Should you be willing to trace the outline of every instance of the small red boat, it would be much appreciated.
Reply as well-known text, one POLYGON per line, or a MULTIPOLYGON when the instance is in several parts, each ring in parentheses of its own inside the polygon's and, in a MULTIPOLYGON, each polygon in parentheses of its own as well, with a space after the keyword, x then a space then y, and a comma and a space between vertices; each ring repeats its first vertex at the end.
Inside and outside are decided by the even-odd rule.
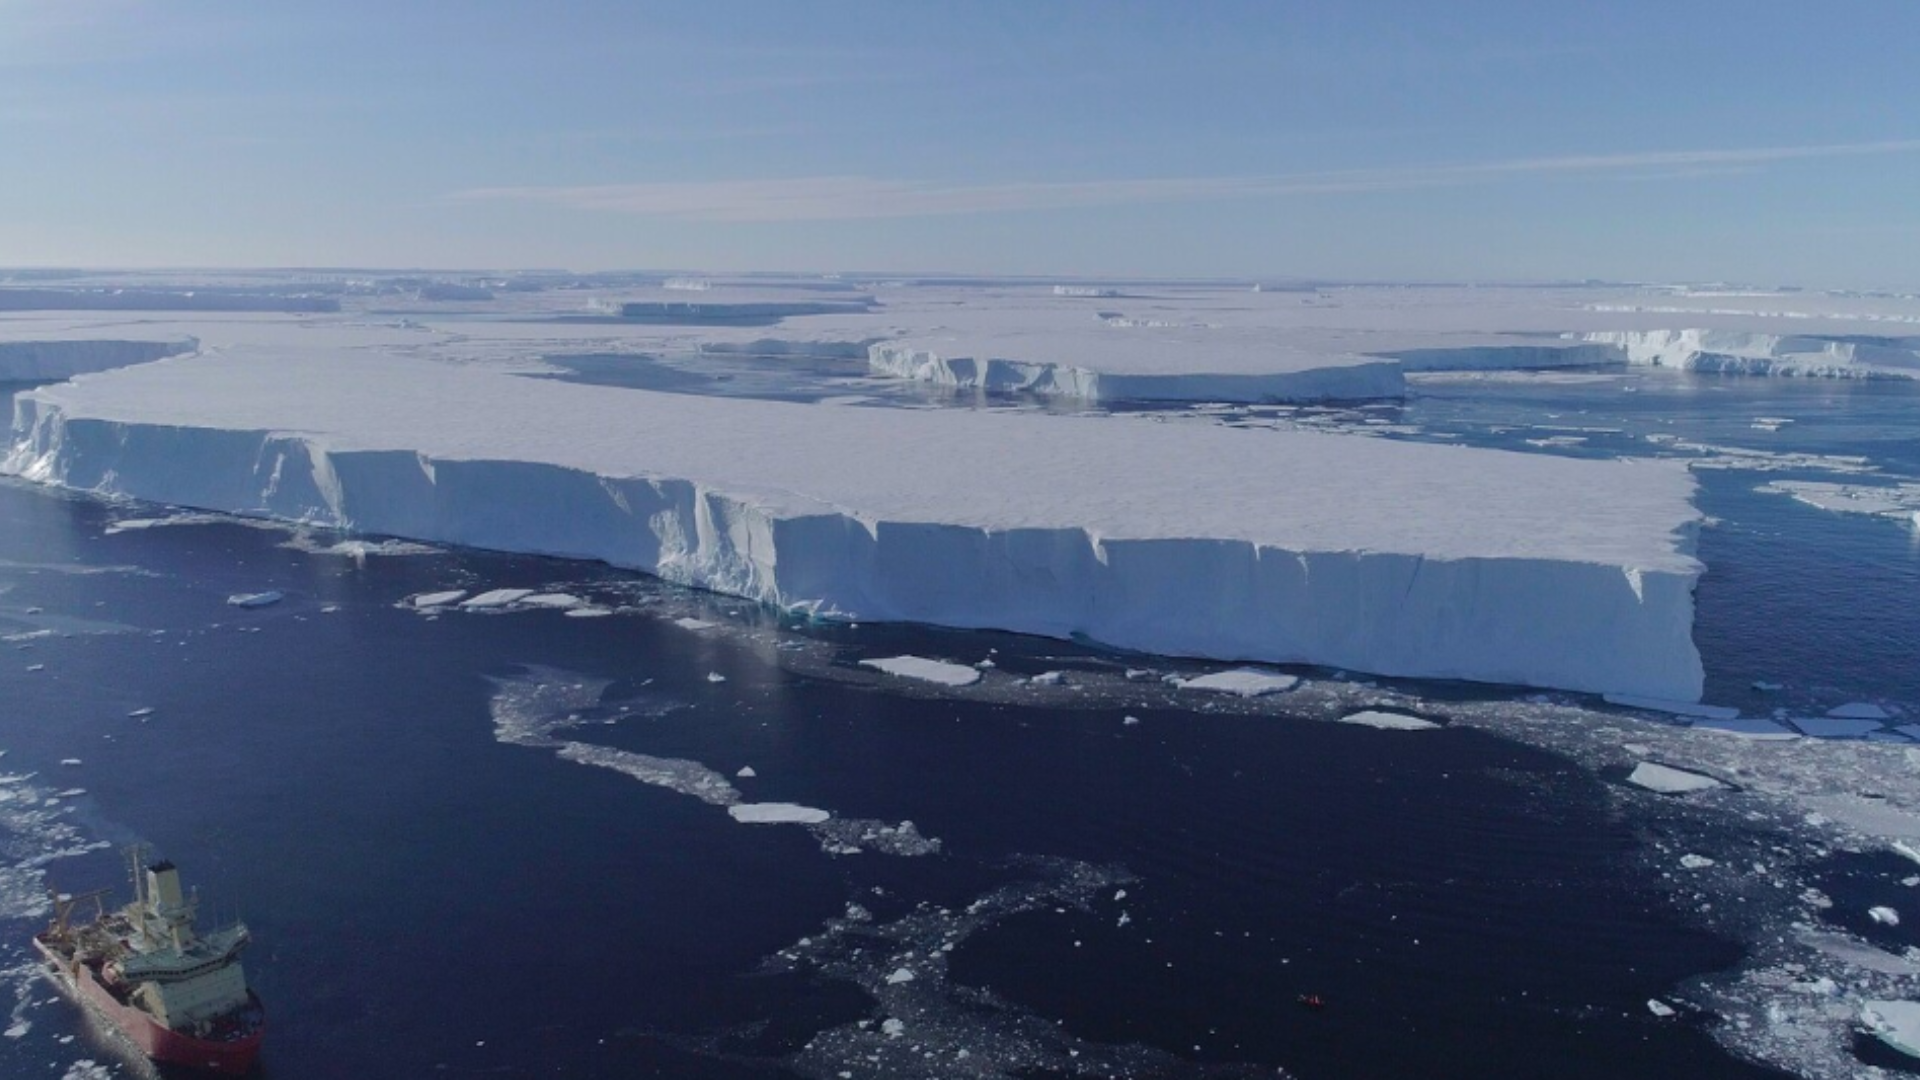
POLYGON ((266 1030, 265 1010, 259 998, 247 985, 237 957, 250 941, 248 929, 240 922, 202 934, 194 930, 197 896, 182 896, 176 866, 164 860, 142 868, 143 852, 137 847, 128 851, 134 874, 135 901, 111 913, 104 909, 104 890, 77 896, 54 895, 54 916, 48 928, 32 939, 56 982, 133 1042, 147 1056, 160 1062, 227 1075, 241 1075, 253 1068, 266 1030), (74 911, 91 900, 91 920, 75 925, 74 911))

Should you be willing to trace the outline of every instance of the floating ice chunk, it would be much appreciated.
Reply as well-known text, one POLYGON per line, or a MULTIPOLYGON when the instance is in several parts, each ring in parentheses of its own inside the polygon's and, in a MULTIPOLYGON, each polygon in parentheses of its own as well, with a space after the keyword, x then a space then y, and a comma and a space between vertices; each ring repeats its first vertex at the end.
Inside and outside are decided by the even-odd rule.
POLYGON ((888 1018, 881 1024, 881 1029, 884 1034, 891 1037, 898 1037, 904 1034, 905 1028, 904 1022, 897 1018, 888 1018))
POLYGON ((520 603, 528 606, 560 610, 574 609, 583 606, 586 602, 580 597, 563 593, 535 593, 521 598, 520 603))
POLYGON ((151 707, 142 707, 132 710, 127 714, 128 718, 143 719, 154 715, 155 709, 151 707))
POLYGON ((1650 762, 1640 762, 1626 779, 1631 783, 1648 790, 1666 794, 1676 794, 1710 789, 1723 786, 1720 781, 1704 775, 1650 762))
POLYGON ((1672 1007, 1657 999, 1649 999, 1646 1004, 1650 1013, 1656 1017, 1667 1018, 1674 1016, 1676 1012, 1672 1007))
POLYGON ((1607 703, 1623 707, 1676 715, 1716 720, 1731 720, 1740 716, 1737 708, 1717 706, 1622 694, 1608 694, 1602 697, 1607 703))
POLYGON ((1689 853, 1681 856, 1679 863, 1684 869, 1694 870, 1707 868, 1716 865, 1716 860, 1696 854, 1689 853))
POLYGON ((460 607, 467 609, 480 610, 501 608, 518 602, 534 594, 534 590, 526 589, 503 588, 486 591, 460 603, 460 607))
POLYGON ((408 602, 415 608, 420 609, 439 607, 459 600, 467 595, 466 590, 460 589, 442 591, 417 595, 408 602))
POLYGON ((569 609, 564 612, 564 616, 579 618, 593 618, 609 616, 614 613, 609 609, 604 607, 588 605, 569 609))
POLYGON ((25 670, 30 673, 43 671, 45 668, 45 663, 36 663, 27 666, 25 670))
POLYGON ((273 605, 284 599, 284 594, 278 591, 269 590, 257 593, 246 593, 229 595, 226 602, 230 605, 243 608, 258 608, 273 605))
POLYGON ((1884 721, 1890 718, 1886 710, 1879 705, 1867 702, 1853 702, 1836 707, 1828 711, 1825 715, 1832 718, 1849 719, 1876 720, 1884 721))
POLYGON ((673 619, 674 625, 686 630, 695 631, 710 629, 717 624, 707 620, 687 617, 673 619))
POLYGON ((728 806, 728 812, 735 820, 743 823, 764 824, 794 823, 799 824, 816 824, 827 821, 832 815, 827 811, 789 803, 747 803, 728 806))
POLYGON ((1887 1045, 1909 1055, 1920 1056, 1920 1003, 1905 1001, 1869 1000, 1862 1002, 1861 1019, 1864 1026, 1887 1045))
POLYGON ((1226 693, 1244 697, 1254 697, 1291 690, 1301 681, 1294 676, 1247 668, 1239 668, 1189 679, 1176 679, 1173 684, 1181 689, 1226 693))
POLYGON ((60 760, 59 764, 63 766, 72 767, 77 767, 83 764, 82 760, 77 758, 65 758, 60 760))
POLYGON ((1868 910, 1869 916, 1877 923, 1889 926, 1896 926, 1900 924, 1900 916, 1896 910, 1887 906, 1874 906, 1868 910))
POLYGON ((1033 676, 1027 680, 1031 685, 1052 686, 1066 685, 1065 672, 1057 671, 1050 671, 1033 676))
POLYGON ((1373 710, 1367 710, 1340 717, 1337 722, 1371 727, 1384 730, 1411 731, 1434 729, 1442 726, 1436 722, 1412 715, 1373 710))
POLYGON ((745 766, 736 772, 736 777, 743 778, 752 778, 757 776, 757 772, 750 766, 745 766))
POLYGON ((1798 733, 1774 721, 1756 718, 1721 720, 1701 720, 1689 725, 1696 730, 1713 731, 1758 740, 1784 740, 1798 738, 1798 733))
POLYGON ((715 684, 727 682, 727 677, 721 673, 715 672, 709 672, 706 678, 707 682, 715 684))
POLYGON ((862 660, 860 665, 874 668, 888 674, 954 687, 966 686, 978 682, 982 677, 980 672, 972 667, 914 656, 900 656, 890 658, 862 660))
POLYGON ((1861 738, 1881 728, 1883 724, 1874 720, 1824 717, 1791 718, 1790 723, 1805 734, 1813 737, 1842 739, 1861 738))
POLYGON ((1137 725, 1141 722, 1138 716, 1128 715, 1124 717, 1122 722, 1124 726, 1132 726, 1137 725))
POLYGON ((1762 680, 1755 680, 1750 684, 1753 690, 1763 692, 1776 692, 1784 689, 1783 684, 1779 683, 1762 680))
POLYGON ((889 985, 895 985, 913 981, 915 977, 912 971, 905 967, 900 967, 886 977, 885 982, 889 985))

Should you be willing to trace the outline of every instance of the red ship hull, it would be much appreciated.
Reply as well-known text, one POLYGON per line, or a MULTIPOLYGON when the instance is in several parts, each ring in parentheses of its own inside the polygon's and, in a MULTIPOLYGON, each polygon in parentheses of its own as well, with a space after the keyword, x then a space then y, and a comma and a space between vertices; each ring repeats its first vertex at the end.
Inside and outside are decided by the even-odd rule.
POLYGON ((167 1028, 147 1013, 123 1003, 99 982, 90 966, 70 963, 53 951, 36 934, 34 944, 48 962, 57 981, 102 1016, 152 1060, 222 1075, 242 1075, 253 1069, 265 1032, 264 1010, 257 996, 248 991, 254 1007, 262 1009, 260 1023, 249 1035, 231 1040, 199 1039, 167 1028))

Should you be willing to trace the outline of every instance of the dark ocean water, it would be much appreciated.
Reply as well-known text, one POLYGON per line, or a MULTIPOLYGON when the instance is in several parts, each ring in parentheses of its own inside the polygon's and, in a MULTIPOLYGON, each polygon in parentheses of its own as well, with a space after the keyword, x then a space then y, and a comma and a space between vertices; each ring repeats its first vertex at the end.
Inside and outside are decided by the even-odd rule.
MULTIPOLYGON (((904 627, 783 627, 771 614, 590 565, 468 551, 355 559, 285 547, 288 533, 228 522, 108 533, 111 521, 158 513, 0 484, 0 635, 55 631, 0 643, 1 790, 0 855, 17 867, 73 843, 149 842, 178 863, 217 913, 239 912, 256 934, 247 969, 273 1017, 263 1076, 1295 1075, 1301 1077, 1727 1077, 1773 1075, 1734 1059, 1691 1017, 1655 1019, 1645 1001, 1742 960, 1741 944, 1698 928, 1642 870, 1647 834, 1610 797, 1609 780, 1564 759, 1464 728, 1414 735, 1130 699, 1104 690, 1073 707, 897 692, 858 673, 857 659, 905 654, 993 660, 1006 673, 1173 663, 1109 657, 1060 642, 904 627), (744 824, 685 792, 495 735, 507 699, 529 702, 559 740, 707 767, 753 801, 803 803, 848 819, 909 820, 941 846, 933 855, 829 854, 804 826, 744 824), (395 605, 423 591, 509 587, 559 588, 625 609, 591 620, 549 611, 426 617, 395 605), (228 594, 272 589, 288 599, 252 612, 226 605, 228 594)), ((1713 699, 1745 705, 1751 679, 1779 679, 1791 699, 1920 701, 1920 554, 1906 525, 1822 512, 1752 488, 1780 474, 1702 472, 1704 578, 1697 627, 1713 699)), ((1433 386, 1393 419, 1501 444, 1518 417, 1624 429, 1643 422, 1750 446, 1749 414, 1803 418, 1778 439, 1803 452, 1868 454, 1909 476, 1920 471, 1908 389, 1727 380, 1686 390, 1517 384, 1433 386)), ((0 1041, 0 1076, 58 1076, 83 1057, 127 1075, 138 1066, 27 971, 29 919, 0 917, 0 967, 14 968, 26 1031, 0 1041)), ((62 889, 121 884, 119 853, 106 845, 46 865, 62 889)), ((1434 696, 1521 696, 1495 688, 1433 686, 1434 696)), ((1617 452, 1598 435, 1579 453, 1617 452)))

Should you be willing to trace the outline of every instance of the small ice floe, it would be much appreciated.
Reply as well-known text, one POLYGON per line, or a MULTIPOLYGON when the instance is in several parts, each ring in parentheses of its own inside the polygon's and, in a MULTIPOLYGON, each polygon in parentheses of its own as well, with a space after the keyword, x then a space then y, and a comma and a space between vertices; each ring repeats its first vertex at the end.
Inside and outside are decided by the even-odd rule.
POLYGON ((1605 694, 1602 699, 1610 704, 1622 707, 1665 713, 1671 715, 1717 720, 1730 720, 1739 717, 1739 710, 1735 708, 1620 694, 1605 694))
POLYGON ((54 793, 54 797, 61 798, 72 798, 82 796, 86 794, 86 789, 77 787, 63 790, 54 793))
POLYGON ((743 766, 735 775, 739 778, 752 778, 757 776, 756 771, 750 766, 743 766))
POLYGON ((1669 1018, 1676 1015, 1676 1011, 1669 1005, 1658 999, 1649 999, 1646 1004, 1650 1013, 1659 1018, 1669 1018))
POLYGON ((153 716, 156 710, 152 707, 141 707, 133 710, 127 713, 127 718, 139 719, 143 719, 153 716))
POLYGON ((753 824, 817 824, 827 821, 832 815, 827 811, 791 803, 742 803, 729 806, 728 813, 735 821, 753 824))
POLYGON ((1896 910, 1887 906, 1874 906, 1869 909, 1868 914, 1876 923, 1888 926, 1898 926, 1900 922, 1900 916, 1896 910))
POLYGON ((1826 716, 1831 718, 1885 721, 1891 718, 1886 710, 1877 704, 1866 702, 1851 702, 1827 711, 1826 716))
POLYGON ((1819 738, 1838 739, 1857 739, 1879 730, 1883 725, 1876 720, 1824 717, 1791 718, 1790 723, 1806 735, 1819 738))
POLYGON ((461 602, 460 608, 472 610, 487 610, 503 608, 516 603, 535 593, 530 589, 521 589, 505 588, 486 591, 461 602))
POLYGON ((45 663, 36 663, 27 666, 25 670, 30 673, 45 671, 45 663))
POLYGON ((981 673, 973 667, 909 655, 888 658, 861 660, 860 664, 888 674, 953 687, 971 686, 982 678, 981 673))
POLYGON ((706 677, 707 682, 716 684, 727 682, 727 677, 721 673, 715 672, 709 672, 706 677))
POLYGON ((1716 860, 1709 857, 1689 853, 1681 856, 1679 863, 1684 869, 1695 870, 1707 868, 1716 865, 1716 860))
POLYGON ((1133 726, 1140 724, 1140 718, 1132 715, 1128 715, 1124 717, 1122 722, 1124 726, 1133 726))
POLYGON ((1761 680, 1755 680, 1750 684, 1752 689, 1762 692, 1768 693, 1777 692, 1783 689, 1784 685, 1780 683, 1761 680))
POLYGON ((1699 720, 1690 725, 1692 729, 1710 731, 1757 740, 1788 740, 1800 737, 1796 731, 1770 720, 1754 718, 1724 720, 1699 720))
POLYGON ((1338 718, 1339 723, 1365 726, 1383 730, 1412 731, 1436 729, 1443 725, 1421 717, 1405 714, 1374 710, 1365 710, 1338 718))
POLYGON ((243 593, 230 595, 225 602, 229 605, 242 608, 259 608, 268 606, 278 603, 284 599, 284 594, 278 591, 270 590, 256 593, 243 593))
POLYGON ((673 620, 674 625, 689 631, 699 631, 709 629, 717 625, 711 621, 688 617, 681 617, 673 620))
POLYGON ((884 981, 889 985, 896 985, 913 981, 915 977, 911 970, 905 967, 900 967, 888 975, 884 981))
POLYGON ((1778 417, 1754 417, 1750 426, 1754 430, 1769 432, 1777 432, 1782 428, 1794 422, 1792 418, 1778 417))
POLYGON ((904 1034, 905 1028, 904 1022, 897 1018, 888 1018, 883 1021, 881 1029, 884 1034, 891 1037, 898 1037, 904 1034))
POLYGON ((1651 762, 1640 762, 1627 777, 1628 782, 1648 790, 1665 794, 1679 794, 1721 787, 1721 782, 1709 776, 1651 762))
POLYGON ((587 602, 579 596, 563 593, 534 593, 521 598, 520 603, 525 606, 558 610, 568 610, 583 606, 587 602))
POLYGON ((1065 673, 1060 671, 1050 671, 1030 677, 1027 681, 1030 685, 1049 686, 1058 686, 1066 684, 1065 673))
POLYGON ((1861 1022, 1865 1028, 1889 1046, 1908 1055, 1920 1057, 1920 1002, 1879 1000, 1865 1000, 1861 1007, 1861 1022))
POLYGON ((83 764, 82 759, 76 758, 65 758, 60 760, 59 764, 68 767, 78 767, 83 764))
POLYGON ((447 605, 460 600, 467 595, 467 591, 463 589, 453 589, 416 595, 407 602, 414 608, 419 609, 435 608, 447 605))
POLYGON ((578 618, 592 618, 605 617, 613 614, 611 609, 599 606, 587 605, 568 609, 564 612, 564 616, 578 618))
POLYGON ((1301 681, 1295 676, 1247 668, 1239 668, 1188 679, 1173 679, 1172 684, 1180 689, 1225 693, 1248 698, 1292 690, 1301 681))

